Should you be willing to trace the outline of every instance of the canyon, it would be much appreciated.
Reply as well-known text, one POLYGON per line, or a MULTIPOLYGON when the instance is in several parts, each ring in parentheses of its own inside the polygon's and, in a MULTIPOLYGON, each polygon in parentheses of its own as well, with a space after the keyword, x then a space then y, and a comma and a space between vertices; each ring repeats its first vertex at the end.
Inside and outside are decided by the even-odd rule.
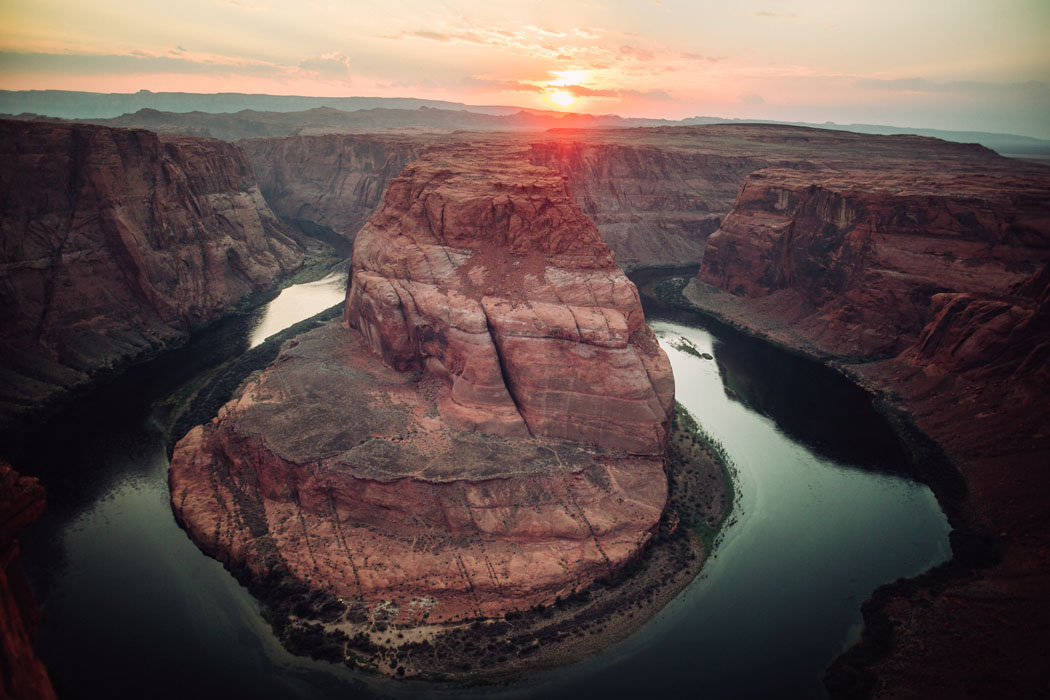
POLYGON ((391 611, 398 624, 414 625, 480 617, 491 618, 564 598, 635 559, 656 531, 667 497, 665 458, 674 392, 670 365, 645 323, 636 289, 617 266, 595 227, 574 204, 561 175, 529 163, 525 149, 455 144, 429 150, 388 186, 383 207, 357 235, 343 319, 286 344, 278 361, 250 381, 210 424, 195 428, 176 445, 171 465, 171 500, 177 518, 203 550, 257 579, 284 572, 313 589, 366 604, 372 616, 391 611))
POLYGON ((1045 408, 1050 389, 1047 361, 1050 345, 1050 172, 1001 161, 976 172, 916 168, 888 171, 856 170, 829 175, 768 168, 748 176, 733 210, 710 240, 699 277, 682 291, 687 300, 743 328, 829 362, 881 398, 887 413, 910 417, 918 431, 934 440, 963 477, 965 486, 940 472, 937 450, 920 452, 917 467, 938 489, 956 531, 953 537, 954 562, 915 581, 882 590, 867 610, 869 632, 864 642, 841 658, 829 671, 829 686, 837 695, 852 696, 865 688, 873 698, 980 697, 1010 692, 1019 697, 1038 693, 1046 681, 1040 665, 1050 624, 1044 594, 1050 581, 1045 565, 1050 539, 1044 508, 1050 493, 1050 417, 1045 408), (956 661, 964 653, 969 660, 964 669, 956 661))
POLYGON ((185 338, 188 330, 227 314, 244 295, 265 288, 302 265, 308 244, 285 228, 266 204, 242 150, 225 142, 94 126, 0 121, 4 206, 0 215, 0 324, 0 355, 3 359, 0 421, 5 422, 38 408, 99 375, 185 338))
POLYGON ((1050 179, 1046 168, 1000 157, 984 147, 913 136, 878 136, 770 125, 724 125, 506 133, 423 132, 337 133, 330 123, 302 133, 221 131, 233 141, 102 126, 0 121, 4 184, 0 419, 7 420, 179 339, 300 266, 317 246, 356 247, 342 320, 287 343, 273 365, 252 378, 212 422, 193 429, 177 446, 170 469, 172 509, 198 546, 247 578, 299 582, 409 626, 496 616, 561 599, 635 560, 655 536, 667 498, 664 463, 674 382, 622 268, 701 264, 697 280, 681 291, 689 305, 834 367, 877 396, 882 409, 912 442, 919 476, 931 482, 956 528, 954 563, 912 582, 882 589, 865 608, 869 633, 828 672, 834 696, 928 697, 1040 692, 1045 645, 1048 533, 1046 522, 1050 329, 1050 179))

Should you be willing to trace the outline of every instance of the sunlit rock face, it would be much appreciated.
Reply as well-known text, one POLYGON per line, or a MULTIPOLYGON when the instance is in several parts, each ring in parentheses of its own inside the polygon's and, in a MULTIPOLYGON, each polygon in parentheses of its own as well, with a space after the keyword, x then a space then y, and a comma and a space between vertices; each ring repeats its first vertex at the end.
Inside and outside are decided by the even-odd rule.
POLYGON ((221 141, 96 126, 0 121, 0 172, 4 201, 0 216, 0 348, 5 374, 0 395, 0 419, 36 405, 61 390, 85 382, 92 374, 164 345, 195 325, 215 319, 230 309, 243 295, 271 284, 276 277, 301 265, 304 251, 284 230, 263 199, 241 149, 221 141))
POLYGON ((674 388, 669 363, 645 324, 636 290, 619 269, 593 225, 577 208, 561 175, 529 164, 526 151, 517 148, 451 145, 433 148, 389 185, 384 206, 358 234, 343 321, 299 337, 210 424, 193 429, 176 447, 171 469, 172 504, 178 518, 203 550, 257 576, 284 570, 312 586, 376 605, 395 605, 402 623, 497 615, 551 601, 607 574, 639 554, 657 527, 667 496, 664 458, 674 388))

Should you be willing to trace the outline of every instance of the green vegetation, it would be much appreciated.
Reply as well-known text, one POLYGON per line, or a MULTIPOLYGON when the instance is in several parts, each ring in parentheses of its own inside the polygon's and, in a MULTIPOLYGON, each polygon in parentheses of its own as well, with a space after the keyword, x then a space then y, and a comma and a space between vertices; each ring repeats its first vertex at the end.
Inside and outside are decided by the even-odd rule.
POLYGON ((734 484, 735 468, 722 443, 708 434, 682 404, 676 401, 675 419, 675 428, 685 432, 693 444, 699 447, 709 455, 722 470, 723 484, 725 495, 723 502, 727 505, 722 511, 719 518, 713 523, 703 518, 703 514, 694 508, 677 513, 682 525, 689 528, 703 545, 706 552, 711 552, 730 515, 732 506, 737 500, 734 484))
POLYGON ((695 356, 702 359, 706 353, 702 353, 691 341, 684 337, 680 337, 676 340, 674 340, 667 342, 671 347, 682 352, 695 356))

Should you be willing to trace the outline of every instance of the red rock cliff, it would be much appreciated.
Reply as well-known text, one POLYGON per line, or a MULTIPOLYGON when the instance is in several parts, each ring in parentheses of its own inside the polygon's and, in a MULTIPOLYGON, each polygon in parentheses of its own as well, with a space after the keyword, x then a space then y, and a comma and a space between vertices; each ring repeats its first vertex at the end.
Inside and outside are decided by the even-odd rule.
POLYGON ((854 171, 817 174, 769 168, 747 177, 732 212, 709 241, 699 278, 732 293, 782 306, 782 314, 798 314, 793 327, 813 342, 837 354, 893 356, 913 344, 945 299, 940 294, 959 293, 995 298, 1009 296, 1050 257, 1050 192, 1040 180, 999 174, 952 176, 914 172, 854 171))
POLYGON ((312 222, 328 228, 352 240, 357 231, 380 205, 387 184, 402 171, 407 163, 418 155, 423 145, 417 140, 379 135, 328 134, 324 135, 277 138, 246 139, 238 142, 247 154, 258 179, 260 188, 271 208, 281 217, 312 222))
POLYGON ((173 509, 199 547, 258 576, 284 570, 313 587, 395 611, 402 623, 493 616, 554 600, 616 569, 637 555, 655 530, 668 495, 663 460, 674 388, 669 364, 644 322, 636 290, 617 268, 594 227, 573 203, 561 176, 528 164, 524 149, 435 148, 390 185, 384 207, 358 235, 345 315, 354 330, 335 324, 299 337, 210 424, 193 429, 176 447, 170 474, 173 509))
POLYGON ((954 575, 940 574, 882 596, 872 611, 891 646, 872 655, 875 645, 862 646, 831 667, 831 690, 853 697, 866 673, 877 698, 1032 697, 1046 689, 1043 664, 1050 621, 1050 527, 1045 514, 1050 495, 1050 371, 1050 170, 1005 159, 991 159, 979 171, 932 161, 919 167, 815 174, 768 170, 749 176, 733 211, 709 242, 699 279, 733 294, 720 295, 694 283, 685 293, 696 302, 785 344, 839 360, 848 374, 914 418, 919 429, 940 444, 965 480, 968 493, 940 492, 956 527, 954 575), (986 543, 981 557, 974 556, 973 540, 986 543))
POLYGON ((217 318, 248 292, 269 286, 277 276, 300 265, 304 255, 296 242, 287 236, 263 199, 242 150, 225 142, 187 137, 163 137, 150 132, 90 126, 0 121, 0 180, 5 204, 0 215, 0 315, 3 327, 0 348, 8 381, 3 382, 2 414, 6 416, 32 406, 63 389, 85 381, 92 372, 119 364, 176 338, 192 326, 217 318))
POLYGON ((390 185, 385 206, 358 235, 345 317, 388 364, 400 370, 424 370, 449 387, 445 418, 463 426, 511 436, 533 435, 566 439, 642 454, 663 455, 674 385, 668 364, 645 323, 636 289, 615 265, 594 224, 575 207, 564 179, 549 169, 515 163, 503 166, 504 150, 443 149, 455 154, 414 165, 390 185), (452 157, 478 160, 471 169, 449 164, 452 157))
POLYGON ((533 143, 531 157, 533 163, 551 168, 567 176, 580 208, 595 222, 605 241, 614 252, 618 263, 626 268, 697 263, 701 260, 708 235, 718 228, 722 217, 730 208, 744 178, 752 172, 768 165, 768 161, 754 156, 692 152, 659 144, 618 144, 610 140, 604 143, 558 140, 533 143))
POLYGON ((46 669, 34 652, 33 645, 37 622, 37 610, 22 568, 18 543, 16 537, 20 530, 37 519, 44 510, 44 492, 35 479, 20 476, 6 463, 0 461, 0 687, 4 698, 15 700, 47 700, 56 697, 46 669))

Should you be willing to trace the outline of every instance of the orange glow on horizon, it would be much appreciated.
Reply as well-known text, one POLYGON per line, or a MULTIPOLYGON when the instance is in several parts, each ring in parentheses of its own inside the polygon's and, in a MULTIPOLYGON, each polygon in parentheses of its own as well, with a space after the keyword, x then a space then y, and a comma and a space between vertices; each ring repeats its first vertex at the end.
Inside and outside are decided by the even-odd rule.
POLYGON ((578 98, 565 90, 557 89, 550 91, 547 95, 548 99, 555 105, 559 107, 566 108, 571 106, 577 102, 578 98))

